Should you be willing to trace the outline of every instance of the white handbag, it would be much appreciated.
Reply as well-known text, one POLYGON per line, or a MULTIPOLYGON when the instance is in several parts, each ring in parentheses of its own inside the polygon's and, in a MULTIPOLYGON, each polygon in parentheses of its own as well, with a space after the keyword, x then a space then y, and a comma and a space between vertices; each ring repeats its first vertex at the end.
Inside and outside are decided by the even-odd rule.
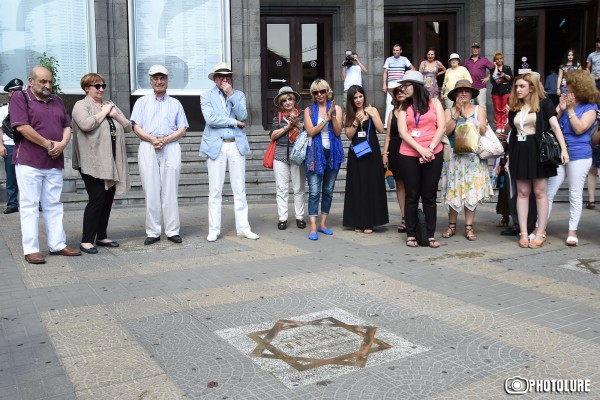
POLYGON ((477 154, 478 154, 479 158, 485 160, 490 159, 494 159, 500 157, 504 154, 504 149, 500 141, 488 123, 485 135, 481 135, 479 139, 477 154))

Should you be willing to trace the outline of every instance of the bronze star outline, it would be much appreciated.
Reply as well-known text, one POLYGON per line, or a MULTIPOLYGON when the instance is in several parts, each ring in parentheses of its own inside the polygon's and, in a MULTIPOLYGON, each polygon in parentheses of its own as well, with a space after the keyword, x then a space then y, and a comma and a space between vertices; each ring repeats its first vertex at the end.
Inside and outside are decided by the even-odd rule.
POLYGON ((353 366, 364 368, 368 359, 369 354, 391 348, 393 346, 376 338, 377 327, 365 325, 352 325, 346 324, 332 317, 327 317, 310 321, 278 320, 271 329, 249 333, 248 336, 258 344, 251 353, 251 356, 256 357, 274 359, 280 359, 299 371, 304 371, 316 368, 325 365, 353 366), (336 328, 342 328, 363 338, 359 348, 356 352, 345 354, 330 358, 320 358, 300 357, 291 355, 273 345, 272 342, 279 333, 283 331, 299 328, 306 326, 318 326, 336 328))

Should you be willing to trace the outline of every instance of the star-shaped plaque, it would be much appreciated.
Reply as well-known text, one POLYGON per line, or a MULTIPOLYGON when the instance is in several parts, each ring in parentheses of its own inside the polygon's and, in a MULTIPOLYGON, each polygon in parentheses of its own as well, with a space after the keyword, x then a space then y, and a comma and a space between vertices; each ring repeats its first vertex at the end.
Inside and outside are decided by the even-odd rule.
POLYGON ((333 365, 365 367, 369 354, 391 348, 391 345, 380 340, 375 337, 377 327, 364 325, 348 325, 332 317, 327 317, 310 321, 278 320, 271 329, 248 333, 248 336, 258 344, 251 353, 251 356, 274 359, 280 359, 299 371, 304 371, 326 365, 333 365), (348 347, 356 346, 356 350, 352 352, 347 352, 348 347), (344 343, 338 350, 336 343, 344 343), (288 332, 292 330, 298 330, 298 332, 288 332), (285 332, 286 337, 282 338, 285 332))

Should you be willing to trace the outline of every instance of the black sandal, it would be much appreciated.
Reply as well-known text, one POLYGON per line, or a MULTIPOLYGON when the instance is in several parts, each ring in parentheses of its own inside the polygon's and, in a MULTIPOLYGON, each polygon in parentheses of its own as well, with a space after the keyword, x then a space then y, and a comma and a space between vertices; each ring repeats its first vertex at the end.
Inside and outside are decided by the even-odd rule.
POLYGON ((588 202, 586 206, 586 208, 591 210, 595 209, 595 202, 588 202))
POLYGON ((397 231, 400 233, 404 233, 406 232, 405 219, 403 216, 401 224, 398 227, 397 231))

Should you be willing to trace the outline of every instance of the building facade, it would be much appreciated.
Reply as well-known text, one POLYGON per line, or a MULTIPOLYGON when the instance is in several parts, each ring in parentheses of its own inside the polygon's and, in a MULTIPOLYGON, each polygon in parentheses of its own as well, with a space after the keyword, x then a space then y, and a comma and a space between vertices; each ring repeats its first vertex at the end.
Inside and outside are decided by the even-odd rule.
MULTIPOLYGON (((172 72, 169 91, 183 103, 192 131, 201 131, 204 125, 199 104, 199 93, 211 85, 206 76, 217 61, 227 60, 238 74, 233 85, 246 93, 249 112, 249 133, 263 133, 269 127, 273 112, 272 100, 281 86, 289 85, 302 94, 304 106, 310 101, 309 86, 316 77, 328 79, 337 95, 343 92, 340 69, 347 50, 355 50, 369 71, 362 77, 368 100, 384 114, 386 98, 381 90, 384 60, 391 55, 392 44, 398 43, 403 46, 403 53, 416 67, 424 59, 428 47, 436 48, 438 59, 446 65, 449 53, 457 52, 464 58, 469 56, 472 42, 481 42, 483 55, 491 59, 495 51, 504 52, 506 64, 517 70, 525 64, 543 74, 550 68, 556 68, 567 48, 575 48, 582 63, 589 52, 593 51, 595 37, 599 35, 599 0, 440 0, 308 0, 289 2, 278 0, 213 0, 203 3, 191 0, 178 1, 126 0, 68 0, 88 7, 78 14, 79 21, 68 21, 69 15, 56 15, 57 21, 75 27, 65 41, 82 34, 87 42, 69 54, 89 53, 88 57, 59 58, 60 66, 71 72, 71 67, 84 63, 82 72, 97 71, 107 78, 109 96, 128 114, 137 98, 147 91, 145 70, 153 62, 163 62, 172 72), (152 21, 159 27, 153 32, 152 21), (161 44, 152 50, 153 43, 161 44)), ((16 14, 16 25, 7 27, 5 22, 0 22, 0 74, 4 82, 17 76, 24 80, 43 44, 38 46, 37 53, 30 49, 21 53, 11 45, 36 40, 42 27, 34 27, 23 35, 19 29, 28 29, 42 13, 32 12, 42 4, 59 2, 34 0, 13 0, 21 5, 16 14), (24 57, 21 74, 12 71, 8 66, 24 57)), ((83 91, 71 90, 65 97, 68 106, 83 96, 83 91)), ((46 37, 55 37, 51 27, 45 26, 46 37)))

